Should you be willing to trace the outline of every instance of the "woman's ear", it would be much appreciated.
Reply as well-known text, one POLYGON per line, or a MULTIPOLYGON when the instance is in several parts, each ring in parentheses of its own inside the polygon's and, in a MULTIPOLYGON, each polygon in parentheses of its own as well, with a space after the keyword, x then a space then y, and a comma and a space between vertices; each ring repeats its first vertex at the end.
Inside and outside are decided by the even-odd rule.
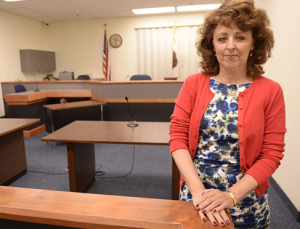
POLYGON ((251 47, 251 52, 254 48, 255 46, 255 42, 254 39, 251 47))

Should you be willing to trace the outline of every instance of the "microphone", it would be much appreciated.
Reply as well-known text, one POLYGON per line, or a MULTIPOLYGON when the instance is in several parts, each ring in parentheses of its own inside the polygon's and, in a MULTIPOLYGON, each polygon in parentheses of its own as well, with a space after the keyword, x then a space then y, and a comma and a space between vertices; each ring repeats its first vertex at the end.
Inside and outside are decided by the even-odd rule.
POLYGON ((35 78, 36 86, 36 90, 33 91, 36 92, 40 92, 40 90, 38 88, 37 79, 36 81, 36 77, 37 76, 33 75, 35 78))
POLYGON ((124 81, 130 76, 128 75, 122 80, 124 81))
POLYGON ((127 102, 128 106, 131 116, 132 120, 126 125, 129 127, 134 127, 138 126, 138 124, 134 119, 129 105, 128 98, 129 97, 125 97, 125 99, 127 102))

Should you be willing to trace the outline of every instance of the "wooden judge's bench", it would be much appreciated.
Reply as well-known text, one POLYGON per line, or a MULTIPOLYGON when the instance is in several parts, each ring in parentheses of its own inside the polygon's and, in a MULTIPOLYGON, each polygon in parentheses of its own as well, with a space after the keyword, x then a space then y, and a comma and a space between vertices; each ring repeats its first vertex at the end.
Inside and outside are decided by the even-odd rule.
POLYGON ((26 92, 15 93, 14 88, 14 84, 20 84, 20 82, 1 82, 2 92, 6 118, 40 118, 40 122, 25 128, 24 133, 25 137, 31 137, 41 132, 45 131, 45 123, 46 123, 43 106, 46 105, 59 103, 61 98, 65 98, 68 102, 89 100, 102 102, 106 104, 103 108, 103 121, 130 121, 131 117, 125 97, 127 97, 135 120, 140 121, 169 121, 174 108, 174 101, 178 94, 184 81, 173 80, 163 81, 136 81, 112 82, 72 80, 73 81, 38 81, 37 83, 29 81, 25 82, 21 82, 27 90, 26 92), (35 92, 38 86, 39 92, 35 92))

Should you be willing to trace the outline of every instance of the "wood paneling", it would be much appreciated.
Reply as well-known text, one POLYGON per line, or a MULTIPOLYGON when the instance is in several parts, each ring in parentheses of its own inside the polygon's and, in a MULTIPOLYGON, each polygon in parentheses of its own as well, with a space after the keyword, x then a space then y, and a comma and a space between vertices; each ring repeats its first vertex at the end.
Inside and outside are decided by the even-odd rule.
POLYGON ((0 184, 2 184, 9 180, 20 173, 27 169, 27 165, 26 158, 24 142, 23 133, 22 128, 4 135, 0 136, 0 184))

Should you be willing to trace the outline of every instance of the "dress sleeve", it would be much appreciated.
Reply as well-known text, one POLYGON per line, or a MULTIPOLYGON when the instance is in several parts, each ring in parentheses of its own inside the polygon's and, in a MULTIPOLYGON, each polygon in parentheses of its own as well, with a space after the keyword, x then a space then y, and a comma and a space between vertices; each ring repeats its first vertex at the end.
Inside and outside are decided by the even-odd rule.
POLYGON ((192 77, 188 77, 185 81, 183 85, 175 102, 174 112, 171 116, 171 124, 169 129, 170 137, 170 142, 169 140, 171 154, 178 149, 189 149, 189 143, 188 139, 189 133, 190 119, 193 107, 193 97, 192 93, 193 89, 193 82, 192 77))
POLYGON ((269 103, 265 111, 265 126, 263 140, 261 150, 259 155, 252 167, 247 170, 246 174, 252 175, 257 181, 260 185, 266 182, 280 165, 280 161, 283 157, 284 148, 285 144, 284 142, 284 138, 286 131, 286 127, 285 106, 283 92, 281 87, 277 84, 278 85, 277 89, 272 97, 273 98, 269 103))

